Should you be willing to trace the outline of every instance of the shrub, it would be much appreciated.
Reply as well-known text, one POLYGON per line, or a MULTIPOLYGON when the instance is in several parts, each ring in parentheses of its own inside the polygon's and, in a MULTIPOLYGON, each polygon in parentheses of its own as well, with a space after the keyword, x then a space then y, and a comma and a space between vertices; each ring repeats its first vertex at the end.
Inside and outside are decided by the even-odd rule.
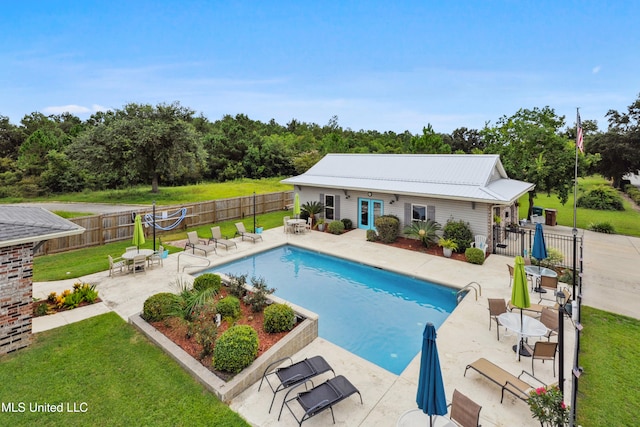
POLYGON ((474 237, 468 222, 461 220, 458 221, 448 220, 443 229, 443 238, 453 240, 457 244, 458 252, 466 251, 467 248, 471 247, 471 242, 474 242, 474 237))
POLYGON ((478 248, 467 248, 465 251, 465 255, 466 259, 469 263, 481 265, 483 264, 485 260, 485 256, 484 251, 478 248))
POLYGON ((251 327, 247 325, 237 325, 231 327, 218 338, 214 350, 214 367, 219 370, 233 373, 237 373, 251 364, 257 355, 259 342, 257 332, 251 327))
POLYGON ((198 316, 191 326, 192 332, 197 343, 202 346, 202 349, 199 356, 202 359, 212 354, 216 340, 218 331, 217 325, 215 321, 216 310, 210 305, 201 310, 198 316))
POLYGON ((39 302, 34 304, 34 316, 38 317, 41 316, 47 315, 49 311, 49 307, 46 301, 42 301, 44 302, 39 302))
POLYGON ((559 250, 551 247, 547 249, 547 258, 539 261, 541 266, 553 269, 564 261, 564 257, 563 253, 559 250))
POLYGON ((598 187, 591 190, 578 198, 577 205, 579 207, 602 210, 624 210, 623 201, 619 194, 614 189, 607 187, 598 187))
POLYGON ((336 220, 329 223, 328 228, 328 230, 330 233, 338 235, 343 233, 345 228, 343 222, 341 221, 336 220))
POLYGON ((592 231, 609 234, 615 234, 615 230, 612 224, 608 222, 601 222, 597 223, 593 223, 589 224, 588 229, 592 231))
POLYGON ((255 313, 262 311, 267 305, 268 300, 266 296, 275 292, 275 288, 268 288, 265 279, 262 277, 256 278, 252 276, 251 283, 254 289, 250 292, 244 297, 244 301, 251 306, 252 311, 255 313))
POLYGON ((289 331, 295 326, 295 314, 293 309, 289 305, 277 303, 271 305, 264 310, 264 321, 263 326, 265 331, 269 333, 273 333, 289 331))
POLYGON ((164 292, 166 293, 159 293, 151 296, 144 301, 142 318, 149 322, 161 321, 170 316, 174 309, 176 301, 176 295, 164 292))
POLYGON ((390 243, 394 242, 397 238, 399 234, 400 228, 400 223, 399 219, 395 216, 391 215, 384 215, 375 219, 375 226, 377 230, 379 238, 383 243, 390 243))
POLYGON ((344 225, 344 229, 347 230, 349 230, 353 228, 353 221, 347 218, 340 219, 344 225))
POLYGON ((371 229, 368 229, 366 232, 366 240, 372 242, 374 242, 378 240, 377 234, 375 230, 371 229))
POLYGON ((64 303, 63 303, 65 307, 70 309, 78 307, 78 306, 82 301, 82 295, 78 292, 74 292, 67 295, 64 299, 64 303))
POLYGON ((96 289, 96 284, 90 284, 86 283, 82 284, 77 282, 74 286, 74 293, 77 293, 81 295, 81 300, 92 304, 96 301, 98 297, 98 293, 96 289))
POLYGON ((624 190, 627 194, 633 201, 636 205, 640 205, 640 189, 639 189, 633 185, 629 184, 624 187, 624 190))
POLYGON ((436 244, 438 241, 437 231, 441 230, 441 225, 433 220, 428 220, 426 221, 414 221, 403 230, 403 233, 411 237, 419 239, 425 247, 429 247, 430 244, 436 244))
POLYGON ((238 298, 232 295, 230 295, 221 299, 217 302, 216 309, 218 314, 225 318, 237 319, 240 314, 240 302, 238 298))
POLYGON ((193 284, 193 288, 198 291, 213 288, 214 293, 218 293, 221 287, 221 279, 219 275, 211 273, 205 273, 195 278, 193 284))
POLYGON ((247 275, 246 274, 242 275, 234 275, 229 273, 227 275, 230 280, 228 286, 229 292, 234 296, 238 298, 242 298, 246 295, 247 291, 245 287, 247 275))

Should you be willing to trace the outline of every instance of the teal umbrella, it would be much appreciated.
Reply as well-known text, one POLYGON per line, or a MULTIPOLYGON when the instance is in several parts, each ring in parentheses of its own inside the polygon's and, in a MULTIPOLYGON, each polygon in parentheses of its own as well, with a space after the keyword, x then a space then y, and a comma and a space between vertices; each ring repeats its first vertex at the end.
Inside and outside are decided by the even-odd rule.
POLYGON ((301 211, 300 204, 299 195, 297 192, 294 197, 294 201, 293 212, 294 218, 299 218, 301 211))
POLYGON ((140 245, 145 244, 145 239, 141 216, 139 214, 135 216, 134 226, 132 244, 137 246, 139 252, 140 245))
MULTIPOLYGON (((539 273, 542 270, 540 265, 541 261, 548 257, 548 253, 546 247, 543 230, 542 224, 538 223, 537 222, 534 236, 534 240, 531 255, 537 260, 539 273)), ((537 292, 544 293, 547 291, 543 290, 538 283, 535 290, 537 292)))
MULTIPOLYGON (((523 310, 531 306, 530 298, 527 286, 527 279, 522 256, 516 256, 515 259, 514 273, 512 289, 511 302, 513 306, 520 308, 521 320, 521 329, 523 324, 523 310)), ((514 346, 514 351, 518 351, 518 361, 521 355, 530 356, 529 352, 523 347, 522 337, 517 346, 514 346)))
POLYGON ((423 335, 423 341, 417 395, 416 399, 418 406, 425 414, 429 415, 430 421, 430 425, 433 425, 432 415, 447 415, 447 406, 445 393, 436 344, 436 332, 433 323, 427 323, 423 335))

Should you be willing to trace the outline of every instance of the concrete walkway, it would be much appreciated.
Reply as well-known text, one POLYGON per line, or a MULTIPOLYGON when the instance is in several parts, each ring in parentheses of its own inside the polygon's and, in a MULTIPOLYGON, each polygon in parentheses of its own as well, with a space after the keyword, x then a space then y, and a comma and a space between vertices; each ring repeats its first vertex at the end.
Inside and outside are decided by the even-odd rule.
MULTIPOLYGON (((513 259, 492 254, 482 266, 408 251, 365 241, 365 231, 355 230, 340 236, 314 232, 303 235, 284 234, 280 228, 266 231, 262 243, 238 242, 238 250, 220 250, 206 260, 183 253, 170 255, 162 268, 149 269, 146 273, 109 278, 107 271, 80 278, 84 281, 95 283, 104 303, 34 320, 33 331, 39 332, 113 309, 124 319, 141 311, 146 297, 159 292, 175 292, 182 281, 191 279, 181 271, 185 264, 200 265, 209 263, 213 266, 285 243, 289 243, 460 288, 473 281, 482 284, 482 295, 476 300, 472 291, 438 330, 438 346, 445 387, 449 400, 455 388, 465 393, 482 406, 481 424, 485 426, 538 426, 525 403, 509 396, 500 405, 500 388, 471 370, 463 377, 466 365, 483 356, 517 376, 523 369, 531 371, 531 361, 527 357, 518 362, 511 346, 517 341, 501 327, 500 340, 496 339, 495 324, 490 332, 486 298, 510 298, 509 279, 506 264, 513 263, 513 259)), ((319 337, 292 358, 296 360, 321 353, 339 374, 345 375, 363 394, 364 406, 356 397, 342 402, 334 409, 337 426, 393 426, 404 411, 416 408, 415 397, 419 367, 418 355, 401 375, 397 376, 346 351, 319 337)), ((638 318, 640 314, 635 304, 639 293, 640 275, 634 266, 640 264, 640 239, 621 236, 611 236, 585 231, 584 304, 638 318)), ((278 412, 284 393, 279 394, 271 414, 267 413, 272 393, 264 388, 259 392, 255 383, 229 404, 254 426, 293 426, 297 425, 286 409, 278 422, 278 412)), ((565 321, 565 392, 569 402, 571 356, 573 352, 574 332, 570 321, 565 321)), ((45 298, 49 292, 70 289, 79 278, 60 282, 34 283, 34 297, 45 298)), ((558 380, 553 377, 552 364, 536 362, 536 374, 548 384, 558 380)), ((331 424, 331 413, 325 412, 304 423, 310 427, 331 424)), ((557 227, 549 228, 556 232, 567 232, 557 227)))

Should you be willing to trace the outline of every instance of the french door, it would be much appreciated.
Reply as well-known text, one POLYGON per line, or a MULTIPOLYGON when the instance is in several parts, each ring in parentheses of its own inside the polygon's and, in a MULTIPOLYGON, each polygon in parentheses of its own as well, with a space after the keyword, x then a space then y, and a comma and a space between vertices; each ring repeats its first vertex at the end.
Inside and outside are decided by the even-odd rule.
POLYGON ((358 203, 358 228, 367 229, 375 229, 375 219, 382 215, 383 215, 383 203, 381 200, 377 200, 364 198, 359 198, 358 203))

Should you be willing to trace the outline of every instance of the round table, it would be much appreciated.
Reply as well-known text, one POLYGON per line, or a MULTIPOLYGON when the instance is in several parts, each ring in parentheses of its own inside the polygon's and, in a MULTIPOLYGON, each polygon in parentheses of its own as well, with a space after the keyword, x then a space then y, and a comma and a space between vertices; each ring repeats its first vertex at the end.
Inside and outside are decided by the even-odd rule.
POLYGON ((132 261, 134 257, 140 255, 144 255, 146 259, 147 258, 152 255, 153 255, 154 251, 151 249, 142 249, 138 250, 133 250, 125 252, 121 257, 122 258, 128 261, 132 261))
POLYGON ((287 225, 289 225, 293 227, 295 231, 295 233, 299 233, 301 229, 303 229, 305 225, 306 227, 307 221, 303 219, 289 219, 291 220, 287 220, 287 225))
POLYGON ((548 268, 531 265, 524 266, 526 274, 534 277, 536 281, 536 287, 533 291, 541 293, 546 293, 546 291, 540 287, 540 280, 541 276, 553 277, 557 277, 557 273, 553 270, 548 268))
MULTIPOLYGON (((413 409, 407 411, 401 415, 396 424, 397 427, 420 427, 429 426, 429 416, 420 409, 413 409)), ((443 416, 434 415, 433 418, 433 427, 454 427, 458 426, 454 422, 443 416)))
MULTIPOLYGON (((510 312, 512 313, 503 313, 498 316, 499 323, 508 329, 518 334, 518 344, 513 346, 514 351, 516 351, 519 359, 520 355, 527 357, 531 356, 527 349, 522 346, 523 342, 522 342, 525 337, 540 337, 546 335, 548 328, 541 322, 529 316, 518 313, 510 312)), ((516 306, 513 310, 517 310, 516 306)))

